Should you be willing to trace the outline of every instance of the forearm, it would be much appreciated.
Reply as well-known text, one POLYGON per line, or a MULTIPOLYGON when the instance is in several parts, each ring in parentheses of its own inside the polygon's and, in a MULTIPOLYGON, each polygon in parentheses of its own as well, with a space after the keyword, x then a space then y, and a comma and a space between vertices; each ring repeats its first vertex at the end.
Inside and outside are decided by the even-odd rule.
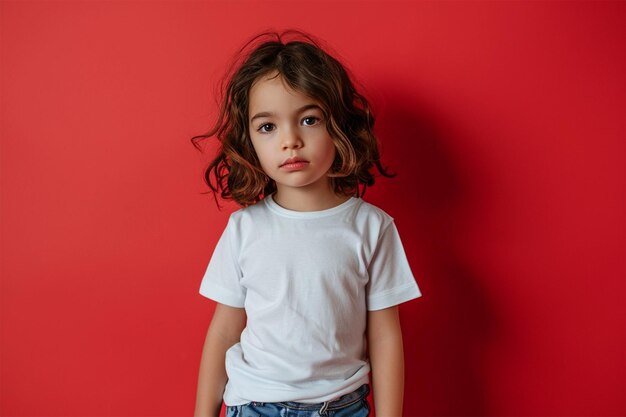
POLYGON ((397 309, 388 311, 385 316, 378 316, 378 320, 371 320, 372 327, 368 332, 368 346, 370 362, 372 370, 372 379, 374 402, 377 417, 401 417, 403 406, 404 382, 404 360, 402 336, 397 309))
POLYGON ((233 342, 224 340, 216 331, 209 328, 204 345, 200 365, 198 380, 196 403, 194 417, 218 417, 221 409, 223 392, 227 381, 227 376, 225 368, 225 354, 229 347, 233 345, 233 342))

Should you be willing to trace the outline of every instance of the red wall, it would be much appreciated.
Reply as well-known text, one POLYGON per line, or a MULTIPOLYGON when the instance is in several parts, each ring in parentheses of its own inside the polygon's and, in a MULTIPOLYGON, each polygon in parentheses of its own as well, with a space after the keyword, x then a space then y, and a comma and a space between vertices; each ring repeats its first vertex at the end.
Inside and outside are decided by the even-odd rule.
POLYGON ((581 415, 625 415, 624 207, 625 61, 625 2, 289 2, 25 2, 1 1, 2 127, 1 414, 17 416, 168 416, 193 414, 199 355, 214 305, 197 293, 202 275, 233 204, 218 212, 200 177, 207 157, 197 152, 188 139, 205 131, 215 112, 211 91, 232 53, 252 34, 264 28, 298 27, 327 40, 362 82, 377 111, 384 160, 400 175, 394 180, 381 179, 365 198, 394 215, 424 297, 401 306, 406 348, 406 415, 581 415))

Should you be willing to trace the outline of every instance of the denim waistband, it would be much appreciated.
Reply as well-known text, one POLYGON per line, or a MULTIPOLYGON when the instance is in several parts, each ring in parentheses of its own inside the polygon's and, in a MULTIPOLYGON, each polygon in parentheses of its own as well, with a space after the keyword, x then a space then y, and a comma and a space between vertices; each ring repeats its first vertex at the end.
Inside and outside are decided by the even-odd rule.
POLYGON ((343 395, 335 400, 317 403, 304 403, 291 401, 287 402, 282 402, 276 403, 288 408, 300 410, 315 410, 319 409, 328 410, 333 410, 343 408, 348 406, 367 397, 370 391, 369 384, 364 384, 353 392, 343 395))

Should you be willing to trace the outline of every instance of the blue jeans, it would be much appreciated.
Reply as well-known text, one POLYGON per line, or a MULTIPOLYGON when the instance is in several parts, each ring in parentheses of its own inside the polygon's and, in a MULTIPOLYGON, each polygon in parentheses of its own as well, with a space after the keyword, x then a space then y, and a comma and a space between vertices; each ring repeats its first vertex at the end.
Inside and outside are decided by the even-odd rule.
POLYGON ((318 403, 280 402, 267 403, 255 402, 250 402, 242 405, 230 406, 226 406, 226 417, 316 417, 320 416, 339 417, 367 417, 370 413, 370 409, 367 397, 370 391, 368 384, 364 384, 356 390, 350 393, 346 394, 335 400, 318 403))

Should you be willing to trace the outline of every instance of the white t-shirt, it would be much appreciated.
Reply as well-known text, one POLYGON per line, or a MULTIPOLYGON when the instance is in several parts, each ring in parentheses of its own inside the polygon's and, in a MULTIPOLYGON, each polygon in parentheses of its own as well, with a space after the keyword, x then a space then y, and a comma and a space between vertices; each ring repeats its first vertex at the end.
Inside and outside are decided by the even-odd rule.
POLYGON ((223 399, 226 405, 239 405, 249 402, 272 402, 295 401, 309 403, 328 401, 355 390, 361 385, 369 382, 370 365, 366 353, 366 311, 386 308, 422 296, 411 271, 393 218, 375 206, 355 196, 335 207, 319 211, 300 212, 286 209, 278 205, 270 195, 258 203, 232 213, 210 261, 200 287, 200 294, 223 304, 246 309, 247 323, 239 341, 226 352, 226 369, 228 377, 223 399))

